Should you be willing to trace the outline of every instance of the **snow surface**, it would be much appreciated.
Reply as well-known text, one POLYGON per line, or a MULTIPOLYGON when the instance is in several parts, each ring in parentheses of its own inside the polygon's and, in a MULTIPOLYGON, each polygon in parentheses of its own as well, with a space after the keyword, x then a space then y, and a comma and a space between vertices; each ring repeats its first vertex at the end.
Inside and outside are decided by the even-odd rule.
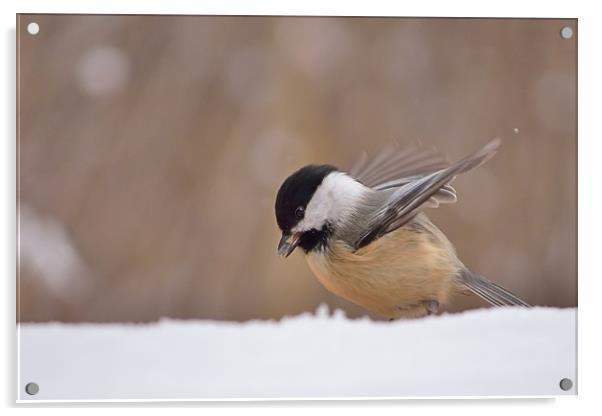
POLYGON ((277 321, 251 321, 243 323, 212 321, 183 321, 165 320, 151 324, 20 324, 19 344, 19 400, 182 399, 239 398, 323 398, 437 396, 522 396, 576 394, 576 386, 566 393, 559 388, 559 381, 566 376, 576 382, 576 309, 532 308, 486 309, 409 321, 375 322, 368 319, 348 320, 340 310, 331 315, 324 306, 314 314, 306 314, 277 321), (28 396, 23 387, 29 382, 36 382, 40 388, 38 395, 28 396))

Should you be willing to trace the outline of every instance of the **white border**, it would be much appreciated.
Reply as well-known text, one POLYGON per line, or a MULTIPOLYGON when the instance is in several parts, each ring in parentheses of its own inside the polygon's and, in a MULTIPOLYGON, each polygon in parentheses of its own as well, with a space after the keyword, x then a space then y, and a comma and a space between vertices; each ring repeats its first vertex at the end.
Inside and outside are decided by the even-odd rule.
POLYGON ((399 2, 382 0, 362 1, 358 0, 340 1, 321 1, 317 0, 295 1, 260 0, 251 2, 247 0, 207 1, 190 2, 183 0, 168 1, 156 0, 148 0, 144 2, 111 0, 107 1, 88 1, 84 4, 76 0, 56 0, 50 5, 44 0, 21 1, 19 9, 20 13, 39 13, 43 12, 62 13, 156 14, 199 14, 290 15, 372 16, 408 16, 481 17, 485 16, 506 17, 523 17, 570 18, 575 17, 579 10, 575 2, 547 1, 544 8, 540 5, 517 1, 507 1, 485 6, 467 0, 450 2, 443 1, 399 2))
MULTIPOLYGON (((494 3, 459 0, 451 2, 444 1, 396 2, 377 0, 349 0, 338 2, 314 1, 224 1, 148 0, 144 1, 98 0, 82 2, 73 0, 35 1, 23 0, 17 3, 2 2, 1 18, 4 26, 3 56, 8 58, 2 66, 2 81, 6 94, 2 100, 1 125, 8 127, 3 144, 4 169, 0 169, 0 184, 4 200, 2 205, 1 229, 6 230, 0 251, 5 268, 4 291, 6 310, 2 333, 5 339, 2 345, 10 347, 4 351, 4 369, 14 369, 15 265, 14 233, 15 229, 14 116, 14 46, 14 36, 15 16, 16 12, 163 14, 251 14, 352 15, 449 16, 542 17, 579 18, 579 168, 579 307, 581 311, 579 321, 579 398, 562 397, 555 400, 486 400, 456 401, 445 399, 438 401, 369 402, 363 406, 357 402, 333 403, 337 407, 347 407, 346 414, 364 414, 367 407, 385 409, 400 405, 406 410, 423 411, 427 409, 448 414, 481 414, 485 410, 490 414, 507 414, 510 409, 528 407, 530 414, 566 414, 576 410, 580 413, 596 408, 600 373, 600 337, 597 320, 601 278, 597 263, 600 228, 600 174, 598 168, 602 147, 600 143, 600 76, 602 72, 601 55, 598 40, 602 38, 601 17, 594 1, 563 1, 529 2, 522 0, 505 0, 494 3)), ((0 388, 3 395, 2 404, 10 406, 16 396, 14 389, 14 374, 4 370, 0 388)), ((250 410, 263 413, 280 410, 266 405, 250 405, 250 410)), ((163 413, 163 409, 138 409, 146 414, 157 411, 163 413)), ((224 405, 214 404, 213 410, 223 411, 224 405)), ((55 408, 46 410, 61 412, 65 410, 55 408)))
POLYGON ((496 399, 503 400, 510 399, 515 400, 546 399, 554 399, 567 396, 557 396, 543 395, 530 397, 520 396, 485 396, 481 397, 469 396, 442 396, 438 397, 428 396, 414 396, 406 398, 394 397, 373 397, 369 396, 355 397, 306 397, 284 398, 280 397, 270 398, 203 398, 195 399, 191 398, 177 399, 170 398, 164 399, 120 399, 100 400, 86 399, 64 400, 16 400, 16 403, 22 404, 53 403, 98 403, 102 402, 115 403, 154 403, 169 402, 173 403, 194 402, 262 402, 270 401, 279 402, 289 402, 293 401, 304 402, 319 401, 317 402, 336 401, 342 402, 347 401, 377 401, 381 400, 386 401, 423 400, 483 400, 496 399))

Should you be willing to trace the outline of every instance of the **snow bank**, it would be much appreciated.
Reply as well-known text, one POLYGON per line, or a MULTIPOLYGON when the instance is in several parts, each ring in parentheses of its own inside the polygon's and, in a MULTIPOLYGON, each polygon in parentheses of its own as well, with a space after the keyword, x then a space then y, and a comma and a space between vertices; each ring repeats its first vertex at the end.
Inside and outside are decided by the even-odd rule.
POLYGON ((244 323, 209 321, 181 321, 165 320, 152 324, 20 324, 19 400, 254 398, 451 396, 496 395, 510 396, 575 394, 576 386, 564 393, 559 387, 559 381, 566 377, 576 381, 576 309, 533 308, 529 309, 487 309, 410 321, 376 322, 366 319, 349 321, 339 310, 332 316, 325 310, 277 321, 252 321, 244 323), (40 388, 38 395, 28 396, 23 387, 29 382, 36 382, 40 388))

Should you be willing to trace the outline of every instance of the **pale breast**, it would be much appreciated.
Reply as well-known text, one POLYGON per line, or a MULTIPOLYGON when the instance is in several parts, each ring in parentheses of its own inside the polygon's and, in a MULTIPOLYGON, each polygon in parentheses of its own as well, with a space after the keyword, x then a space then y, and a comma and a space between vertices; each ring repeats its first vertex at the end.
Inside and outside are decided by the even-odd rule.
POLYGON ((417 232, 403 227, 384 236, 355 252, 340 241, 332 241, 324 252, 308 253, 307 260, 310 268, 322 284, 329 290, 338 295, 367 309, 388 317, 398 317, 430 300, 437 300, 440 304, 446 301, 461 263, 457 259, 448 241, 441 241, 431 233, 417 232))

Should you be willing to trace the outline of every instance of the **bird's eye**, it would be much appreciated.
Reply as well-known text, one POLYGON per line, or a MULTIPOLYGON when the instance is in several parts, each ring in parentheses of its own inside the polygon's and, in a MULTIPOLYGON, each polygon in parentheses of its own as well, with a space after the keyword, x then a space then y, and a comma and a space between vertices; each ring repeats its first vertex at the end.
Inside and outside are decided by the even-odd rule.
POLYGON ((302 219, 304 216, 304 208, 300 206, 301 207, 297 207, 295 211, 295 215, 298 219, 302 219))

